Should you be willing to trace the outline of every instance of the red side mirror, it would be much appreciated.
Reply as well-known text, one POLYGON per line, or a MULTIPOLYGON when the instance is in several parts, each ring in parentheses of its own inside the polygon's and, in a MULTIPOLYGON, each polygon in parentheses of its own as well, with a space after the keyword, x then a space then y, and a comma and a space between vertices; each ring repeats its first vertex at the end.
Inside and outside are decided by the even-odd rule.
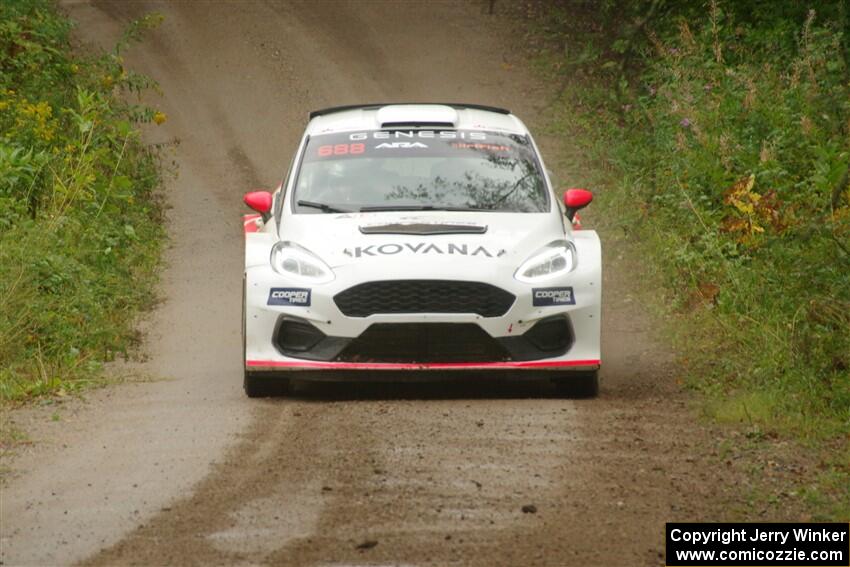
POLYGON ((272 194, 266 191, 255 191, 245 194, 243 199, 246 205, 252 209, 262 214, 265 219, 268 216, 272 208, 273 198, 272 194))
POLYGON ((569 219, 572 220, 578 210, 585 207, 591 203, 593 196, 589 190, 574 188, 566 191, 564 195, 564 202, 566 209, 566 214, 569 219))

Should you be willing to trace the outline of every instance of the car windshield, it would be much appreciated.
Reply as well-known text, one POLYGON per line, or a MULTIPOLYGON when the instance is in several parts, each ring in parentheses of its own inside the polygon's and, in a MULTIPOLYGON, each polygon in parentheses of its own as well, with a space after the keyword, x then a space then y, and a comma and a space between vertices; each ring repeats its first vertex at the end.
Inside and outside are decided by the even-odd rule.
POLYGON ((549 207, 548 193, 532 144, 527 136, 472 130, 382 130, 378 131, 316 135, 309 139, 300 167, 293 200, 294 211, 300 213, 330 213, 354 211, 414 210, 470 210, 512 212, 546 212, 549 207))

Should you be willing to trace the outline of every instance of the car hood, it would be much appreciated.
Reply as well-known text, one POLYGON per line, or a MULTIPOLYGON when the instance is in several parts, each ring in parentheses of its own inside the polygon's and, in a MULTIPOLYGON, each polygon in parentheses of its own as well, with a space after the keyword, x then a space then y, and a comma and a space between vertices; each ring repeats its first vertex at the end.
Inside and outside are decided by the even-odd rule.
POLYGON ((461 263, 466 270, 475 266, 491 268, 509 267, 514 270, 530 255, 551 241, 565 238, 564 224, 559 215, 548 213, 495 213, 427 211, 423 212, 399 212, 289 215, 283 218, 280 227, 280 239, 294 242, 308 249, 334 268, 352 265, 377 268, 380 263, 405 264, 442 269, 461 263))

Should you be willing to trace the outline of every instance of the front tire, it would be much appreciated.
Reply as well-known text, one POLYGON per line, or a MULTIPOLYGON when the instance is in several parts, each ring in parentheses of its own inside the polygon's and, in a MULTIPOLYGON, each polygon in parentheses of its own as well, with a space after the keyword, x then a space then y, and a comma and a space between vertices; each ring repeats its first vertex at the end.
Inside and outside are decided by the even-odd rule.
POLYGON ((570 372, 553 379, 554 384, 557 394, 562 397, 573 398, 594 398, 598 396, 599 388, 598 370, 592 371, 570 372))
POLYGON ((245 370, 243 386, 246 395, 251 398, 257 398, 283 396, 289 393, 289 389, 290 383, 289 379, 257 372, 252 372, 245 370))

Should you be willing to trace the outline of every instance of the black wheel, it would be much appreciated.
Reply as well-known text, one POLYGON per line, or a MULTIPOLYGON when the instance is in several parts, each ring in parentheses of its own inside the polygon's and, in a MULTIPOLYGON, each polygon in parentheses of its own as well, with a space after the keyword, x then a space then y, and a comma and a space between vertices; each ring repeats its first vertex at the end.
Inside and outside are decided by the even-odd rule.
POLYGON ((251 398, 283 396, 289 392, 289 379, 265 373, 253 372, 245 371, 243 385, 246 395, 251 398))
POLYGON ((553 379, 554 384, 557 392, 560 396, 572 398, 595 398, 598 394, 599 388, 598 371, 584 371, 580 372, 571 372, 565 373, 553 379))

